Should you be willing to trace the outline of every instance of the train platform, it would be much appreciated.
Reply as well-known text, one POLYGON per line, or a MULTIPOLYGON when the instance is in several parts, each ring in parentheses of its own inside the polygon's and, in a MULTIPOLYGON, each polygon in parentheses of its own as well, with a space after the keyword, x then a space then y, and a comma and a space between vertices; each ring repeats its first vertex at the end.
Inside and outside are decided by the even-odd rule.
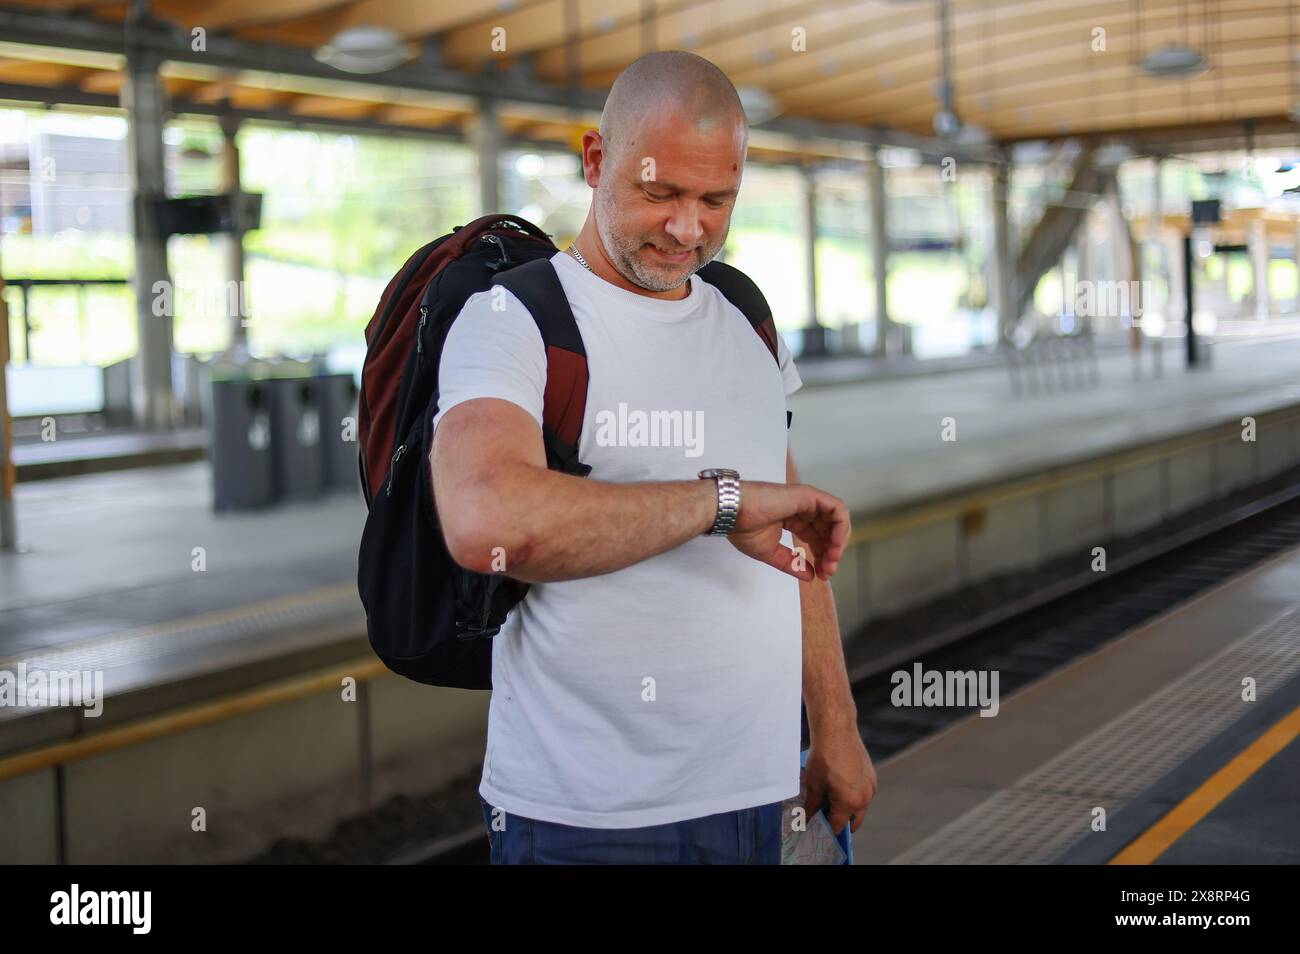
POLYGON ((878 765, 879 791, 854 839, 855 858, 859 864, 1293 864, 1300 860, 1300 815, 1294 802, 1300 764, 1300 552, 1292 549, 1129 632, 1125 636, 1002 699, 993 718, 974 713, 878 765))
MULTIPOLYGON (((196 855, 193 842, 135 840, 136 859, 244 857, 261 847, 253 832, 290 791, 311 792, 312 806, 295 808, 279 830, 317 836, 341 812, 413 782, 424 788, 457 776, 481 758, 487 694, 434 690, 388 676, 369 650, 355 585, 356 553, 366 511, 358 491, 246 514, 213 514, 207 465, 199 462, 21 483, 15 488, 20 550, 0 554, 0 669, 96 670, 103 673, 104 712, 92 720, 76 709, 0 709, 0 802, 46 828, 50 815, 95 817, 96 844, 47 838, 20 858, 92 860, 114 857, 112 831, 145 825, 170 795, 163 778, 109 825, 98 806, 99 785, 131 786, 151 773, 140 758, 191 763, 190 786, 214 803, 228 797, 247 818, 248 837, 196 855), (230 787, 230 774, 246 766, 228 754, 198 761, 188 732, 208 733, 222 753, 254 731, 258 751, 277 760, 276 789, 230 787), (328 688, 342 680, 360 683, 363 706, 330 706, 328 688), (312 743, 322 749, 313 760, 298 741, 306 726, 334 727, 312 743), (402 763, 390 778, 370 770, 387 758, 402 763)), ((793 397, 792 443, 801 478, 843 496, 855 514, 855 539, 833 583, 842 631, 847 639, 874 615, 913 606, 986 576, 1087 552, 1093 542, 1149 526, 1300 465, 1300 339, 1221 344, 1210 366, 1188 372, 1169 360, 1158 378, 1123 354, 1099 355, 1095 376, 1055 390, 1015 388, 1005 369, 983 368, 865 382, 811 386, 793 397), (1242 416, 1258 419, 1258 441, 1242 442, 1242 416), (956 426, 955 444, 942 436, 948 423, 956 426)), ((882 858, 868 846, 859 859, 882 858)))
MULTIPOLYGON (((198 462, 19 484, 16 493, 21 550, 0 555, 0 664, 11 666, 20 660, 73 667, 107 664, 106 678, 113 692, 226 665, 239 640, 265 646, 263 635, 299 623, 316 634, 344 630, 364 636, 363 617, 355 595, 355 555, 365 515, 359 491, 242 515, 212 513, 207 465, 198 462)), ((1213 366, 1192 372, 1167 365, 1162 376, 1138 375, 1124 353, 1101 358, 1098 387, 1016 396, 1003 369, 983 368, 948 374, 810 387, 793 397, 792 445, 802 478, 846 499, 858 523, 956 498, 960 494, 1043 473, 1216 425, 1237 428, 1241 417, 1300 407, 1300 340, 1220 344, 1213 366), (941 433, 946 418, 954 423, 957 441, 945 442, 941 433)), ((858 578, 870 575, 864 558, 837 575, 842 621, 857 622, 873 594, 858 578)), ((1280 433, 1283 456, 1300 453, 1300 425, 1280 433)), ((286 637, 276 636, 276 645, 295 645, 286 637)))
POLYGON ((1161 373, 1156 376, 1149 351, 1137 366, 1128 354, 1114 352, 1097 357, 1095 384, 1069 370, 1051 392, 1017 393, 1006 367, 986 368, 926 377, 863 381, 803 389, 792 398, 791 447, 801 477, 844 498, 856 517, 893 511, 960 491, 1188 433, 1208 425, 1300 405, 1300 338, 1279 340, 1236 339, 1215 343, 1212 365, 1189 371, 1180 364, 1180 355, 1166 344, 1161 373))
MULTIPOLYGON (((0 555, 0 669, 13 670, 20 661, 30 668, 104 671, 104 693, 134 702, 108 706, 93 726, 99 728, 177 703, 230 691, 365 652, 364 614, 355 590, 356 552, 366 512, 359 491, 253 512, 216 514, 210 508, 210 477, 206 464, 194 463, 41 481, 17 486, 21 551, 0 555)), ((77 732, 79 727, 58 711, 0 709, 0 752, 77 732)))
POLYGON ((203 428, 186 428, 171 432, 148 433, 120 427, 97 432, 79 433, 50 441, 32 440, 16 443, 12 453, 16 482, 23 482, 142 467, 151 467, 200 460, 206 457, 208 436, 203 428))

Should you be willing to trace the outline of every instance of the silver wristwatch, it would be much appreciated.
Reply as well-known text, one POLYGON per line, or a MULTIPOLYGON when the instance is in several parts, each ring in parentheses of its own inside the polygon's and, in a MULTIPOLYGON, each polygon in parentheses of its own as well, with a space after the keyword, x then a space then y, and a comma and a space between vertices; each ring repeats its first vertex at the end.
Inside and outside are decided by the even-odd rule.
POLYGON ((711 478, 716 480, 718 501, 717 515, 713 525, 706 535, 725 535, 730 533, 734 527, 740 508, 740 476, 736 470, 713 468, 700 471, 698 476, 702 479, 711 478))

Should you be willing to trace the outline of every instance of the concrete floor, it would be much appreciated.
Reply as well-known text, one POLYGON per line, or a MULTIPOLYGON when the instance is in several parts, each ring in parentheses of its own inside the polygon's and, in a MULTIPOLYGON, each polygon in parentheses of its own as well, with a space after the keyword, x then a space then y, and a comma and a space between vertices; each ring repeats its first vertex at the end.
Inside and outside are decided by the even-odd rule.
POLYGON ((1221 864, 1300 864, 1300 811, 1296 806, 1296 793, 1300 791, 1300 740, 1296 740, 1275 756, 1165 852, 1155 863, 1160 865, 1221 864))
POLYGON ((884 511, 965 485, 981 483, 1063 462, 1300 402, 1300 339, 1218 342, 1212 366, 1190 372, 1181 367, 1179 351, 1166 345, 1163 376, 1152 377, 1149 354, 1144 359, 1143 376, 1136 380, 1127 354, 1101 357, 1099 387, 1020 397, 1013 395, 1007 371, 987 369, 904 379, 803 389, 792 398, 791 447, 801 478, 845 499, 855 515, 884 511), (956 442, 941 440, 944 417, 955 420, 956 442))
MULTIPOLYGON (((1231 653, 1280 618, 1294 617, 1300 605, 1300 552, 1290 550, 1003 699, 996 718, 968 717, 878 765, 878 792, 854 838, 855 863, 1047 863, 1072 849, 1087 863, 1102 863, 1185 795, 1150 790, 1169 771, 1194 762, 1204 746, 1186 743, 1199 732, 1214 740, 1216 731, 1243 732, 1236 720, 1259 720, 1239 698, 1239 664, 1249 656, 1231 653), (1183 682, 1209 665, 1224 688, 1207 707, 1183 687, 1183 682), (1090 812, 1100 804, 1111 818, 1111 832, 1089 832, 1090 812), (1127 830, 1116 818, 1133 803, 1143 816, 1127 830), (1176 697, 1172 705, 1158 706, 1162 692, 1176 697)), ((1300 681, 1248 665, 1242 670, 1259 677, 1260 706, 1270 703, 1288 712, 1300 699, 1300 681)), ((1251 823, 1288 842, 1286 851, 1300 851, 1300 831, 1292 804, 1251 823)), ((1248 804, 1265 805, 1273 781, 1294 775, 1294 764, 1285 760, 1246 797, 1248 804)), ((1216 832, 1193 830, 1169 857, 1191 857, 1208 847, 1216 832)), ((1300 655, 1285 631, 1251 662, 1300 655)), ((1227 759, 1195 769, 1186 783, 1194 789, 1227 759)), ((1241 820, 1241 800, 1228 800, 1220 809, 1241 820)), ((1239 737, 1233 755, 1254 736, 1239 737)))

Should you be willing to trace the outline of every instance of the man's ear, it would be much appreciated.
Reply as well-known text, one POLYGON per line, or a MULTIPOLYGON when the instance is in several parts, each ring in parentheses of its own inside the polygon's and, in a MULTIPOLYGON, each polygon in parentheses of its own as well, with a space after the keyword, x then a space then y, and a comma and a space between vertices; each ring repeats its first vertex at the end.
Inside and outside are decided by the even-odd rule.
POLYGON ((598 186, 606 155, 603 145, 603 140, 598 131, 593 129, 585 132, 582 139, 583 147, 584 177, 590 187, 594 188, 598 186))

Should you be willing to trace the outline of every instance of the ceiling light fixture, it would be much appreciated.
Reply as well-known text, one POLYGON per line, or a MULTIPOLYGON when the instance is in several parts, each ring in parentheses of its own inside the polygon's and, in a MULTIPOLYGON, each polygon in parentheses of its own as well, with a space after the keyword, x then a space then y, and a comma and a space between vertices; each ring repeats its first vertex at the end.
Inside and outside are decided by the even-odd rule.
POLYGON ((413 52, 397 33, 387 27, 358 26, 343 30, 316 51, 314 55, 316 59, 344 72, 359 74, 372 74, 386 71, 395 67, 413 56, 413 52))
POLYGON ((1157 77, 1196 75, 1208 69, 1208 63, 1199 52, 1188 46, 1180 44, 1169 44, 1151 52, 1143 59, 1143 69, 1149 75, 1157 77))

